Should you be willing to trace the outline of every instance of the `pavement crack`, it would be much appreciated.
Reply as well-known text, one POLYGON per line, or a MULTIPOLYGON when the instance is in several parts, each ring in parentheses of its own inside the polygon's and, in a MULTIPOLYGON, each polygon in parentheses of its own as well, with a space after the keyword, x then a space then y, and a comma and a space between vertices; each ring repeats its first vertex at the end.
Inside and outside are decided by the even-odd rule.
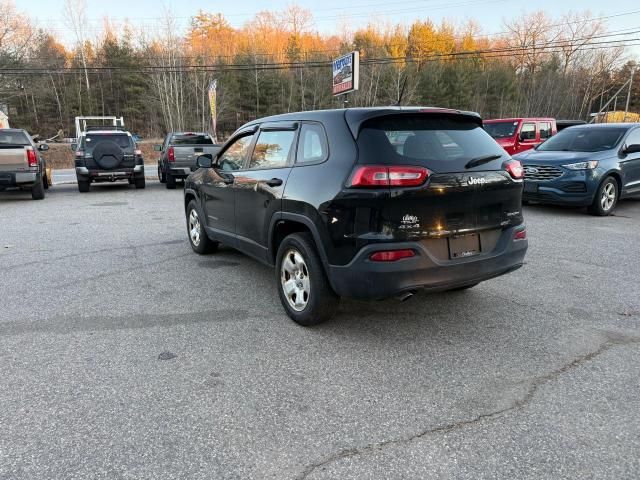
POLYGON ((640 343, 640 337, 625 336, 618 333, 605 332, 606 339, 594 350, 582 355, 554 370, 544 375, 532 378, 529 382, 529 386, 523 396, 514 400, 509 406, 486 413, 480 414, 470 419, 461 420, 423 430, 411 436, 372 443, 364 446, 345 449, 330 455, 319 461, 306 466, 296 480, 304 480, 316 470, 341 459, 354 457, 376 451, 380 451, 387 447, 391 446, 407 444, 415 440, 434 434, 444 433, 456 430, 498 417, 505 413, 523 408, 530 403, 541 386, 591 361, 610 349, 617 346, 640 343))

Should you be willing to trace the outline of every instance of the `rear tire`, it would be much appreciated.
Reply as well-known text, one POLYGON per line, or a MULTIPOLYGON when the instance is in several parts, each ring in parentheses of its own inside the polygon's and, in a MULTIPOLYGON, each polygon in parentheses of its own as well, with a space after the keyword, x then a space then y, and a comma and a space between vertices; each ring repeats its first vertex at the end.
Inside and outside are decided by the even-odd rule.
POLYGON ((589 213, 596 216, 606 216, 611 214, 616 207, 619 196, 618 184, 615 178, 609 176, 601 183, 596 193, 592 204, 588 208, 589 213))
POLYGON ((145 178, 143 177, 141 178, 137 178, 134 180, 135 188, 138 189, 144 189, 146 185, 145 178))
POLYGON ((194 251, 199 254, 206 254, 215 252, 218 248, 220 242, 213 241, 208 237, 202 223, 198 208, 196 203, 193 199, 188 205, 186 211, 186 217, 187 231, 190 244, 194 251))
POLYGON ((86 180, 78 180, 78 186, 79 192, 84 193, 86 193, 90 191, 90 181, 86 180))
POLYGON ((45 190, 48 190, 51 184, 49 179, 48 176, 45 175, 43 185, 45 190))
POLYGON ((38 176, 37 178, 37 182, 31 189, 32 200, 41 200, 45 198, 44 176, 38 176))
POLYGON ((172 175, 167 173, 165 176, 166 180, 166 188, 169 189, 175 189, 176 187, 176 179, 172 175))
POLYGON ((160 166, 158 166, 158 178, 160 182, 160 183, 165 184, 166 182, 166 178, 165 174, 162 170, 160 166))
POLYGON ((331 288, 312 237, 309 233, 295 233, 286 237, 279 246, 276 258, 276 278, 280 300, 288 316, 295 322, 303 326, 311 326, 319 324, 331 319, 336 313, 338 309, 340 298, 331 288))

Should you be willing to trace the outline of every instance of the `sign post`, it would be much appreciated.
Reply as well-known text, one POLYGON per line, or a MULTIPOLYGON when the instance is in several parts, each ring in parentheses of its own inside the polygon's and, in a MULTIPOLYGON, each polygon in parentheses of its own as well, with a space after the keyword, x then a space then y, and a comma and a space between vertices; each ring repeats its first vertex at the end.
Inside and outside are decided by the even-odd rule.
POLYGON ((347 97, 350 92, 358 90, 359 84, 359 51, 353 51, 333 61, 332 74, 332 92, 333 96, 343 95, 344 108, 346 108, 348 103, 347 97))
POLYGON ((212 119, 213 137, 214 143, 217 143, 217 135, 216 131, 217 123, 217 79, 214 79, 210 84, 208 90, 208 94, 210 106, 211 115, 212 119))

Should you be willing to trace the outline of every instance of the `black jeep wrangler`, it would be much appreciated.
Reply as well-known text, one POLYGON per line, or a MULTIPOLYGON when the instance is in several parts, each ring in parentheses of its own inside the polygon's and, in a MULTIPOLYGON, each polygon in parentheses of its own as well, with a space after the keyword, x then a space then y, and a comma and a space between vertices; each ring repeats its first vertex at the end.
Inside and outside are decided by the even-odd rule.
POLYGON ((79 192, 89 192, 91 182, 114 182, 120 180, 126 180, 139 189, 145 188, 144 163, 142 152, 138 149, 132 136, 129 132, 117 129, 111 130, 100 127, 100 129, 89 129, 81 134, 77 144, 72 144, 75 154, 75 167, 79 192))

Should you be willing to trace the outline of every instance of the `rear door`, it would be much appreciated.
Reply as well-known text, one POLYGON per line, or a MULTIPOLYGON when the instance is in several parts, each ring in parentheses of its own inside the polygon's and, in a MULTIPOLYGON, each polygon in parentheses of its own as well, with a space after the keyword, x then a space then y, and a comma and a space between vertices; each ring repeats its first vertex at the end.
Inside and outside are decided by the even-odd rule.
POLYGON ((125 133, 94 133, 88 132, 84 137, 82 142, 81 149, 84 153, 85 164, 88 169, 98 169, 117 170, 123 168, 134 168, 136 164, 133 139, 125 133), (108 144, 108 148, 104 147, 108 144))
MULTIPOLYGON (((391 188, 388 200, 377 203, 373 213, 378 218, 368 224, 396 240, 435 240, 434 249, 441 252, 435 256, 449 256, 449 239, 475 234, 469 241, 478 243, 474 254, 493 249, 502 228, 522 223, 521 202, 522 181, 516 181, 504 170, 503 164, 511 158, 482 128, 478 122, 462 115, 435 115, 418 113, 386 115, 364 122, 358 136, 359 164, 425 167, 430 173, 425 185, 409 188, 391 188), (389 140, 407 137, 398 153, 398 147, 389 140)), ((473 250, 469 248, 455 254, 473 250)))
POLYGON ((239 248, 259 259, 266 260, 269 228, 273 215, 281 211, 282 196, 292 167, 297 128, 297 124, 288 122, 276 122, 261 125, 246 169, 235 176, 236 204, 236 234, 239 248))

